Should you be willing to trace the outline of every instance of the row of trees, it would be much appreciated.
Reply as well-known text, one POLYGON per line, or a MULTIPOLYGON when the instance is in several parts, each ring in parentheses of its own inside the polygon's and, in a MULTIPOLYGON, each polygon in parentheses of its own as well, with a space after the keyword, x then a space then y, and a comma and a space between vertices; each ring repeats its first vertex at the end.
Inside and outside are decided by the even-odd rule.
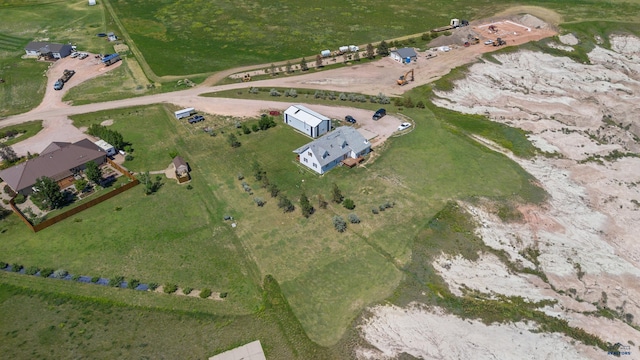
POLYGON ((87 131, 90 135, 98 137, 103 140, 112 145, 117 149, 123 149, 127 144, 124 140, 121 134, 104 126, 97 124, 92 124, 87 131))

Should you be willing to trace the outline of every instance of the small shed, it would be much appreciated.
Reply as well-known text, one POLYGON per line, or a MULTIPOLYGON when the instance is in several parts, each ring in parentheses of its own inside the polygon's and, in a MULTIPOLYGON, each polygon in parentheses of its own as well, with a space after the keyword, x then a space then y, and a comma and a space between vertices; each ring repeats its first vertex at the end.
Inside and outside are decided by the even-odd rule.
POLYGON ((413 61, 417 59, 417 54, 413 48, 402 48, 393 51, 392 50, 390 54, 391 58, 399 62, 403 63, 407 62, 407 58, 411 61, 413 61))
POLYGON ((188 164, 185 161, 181 156, 176 156, 173 160, 173 165, 175 169, 175 173, 178 183, 183 183, 190 180, 190 173, 188 164))
POLYGON ((89 6, 93 6, 96 5, 96 0, 88 0, 88 4, 89 6))
POLYGON ((113 33, 115 32, 109 32, 108 31, 107 36, 108 41, 115 41, 117 40, 117 36, 113 33))

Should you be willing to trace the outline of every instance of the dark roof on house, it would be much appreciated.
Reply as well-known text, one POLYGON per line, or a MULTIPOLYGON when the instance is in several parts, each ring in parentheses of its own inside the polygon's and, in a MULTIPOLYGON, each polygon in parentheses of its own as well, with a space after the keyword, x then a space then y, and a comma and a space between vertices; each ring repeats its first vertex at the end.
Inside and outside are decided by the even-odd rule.
POLYGON ((26 161, 10 168, 0 171, 0 176, 13 190, 17 192, 30 187, 34 185, 37 179, 42 176, 46 176, 58 181, 68 176, 72 175, 72 169, 79 167, 90 161, 94 161, 106 156, 105 152, 88 139, 84 139, 75 143, 55 142, 50 144, 38 157, 26 161))
POLYGON ((358 153, 370 147, 370 143, 354 128, 349 126, 342 126, 327 134, 293 151, 295 153, 300 154, 304 152, 308 149, 315 154, 321 167, 351 151, 358 153))
POLYGON ((57 53, 61 51, 65 47, 71 47, 71 45, 46 42, 37 42, 33 41, 33 42, 28 43, 24 50, 31 51, 38 51, 45 54, 50 52, 57 53))
POLYGON ((173 160, 173 164, 175 167, 176 171, 179 171, 182 166, 184 169, 184 171, 188 171, 188 166, 184 159, 180 156, 176 156, 173 160))
POLYGON ((398 49, 392 52, 396 52, 401 58, 413 57, 417 57, 417 54, 413 48, 405 48, 398 49))

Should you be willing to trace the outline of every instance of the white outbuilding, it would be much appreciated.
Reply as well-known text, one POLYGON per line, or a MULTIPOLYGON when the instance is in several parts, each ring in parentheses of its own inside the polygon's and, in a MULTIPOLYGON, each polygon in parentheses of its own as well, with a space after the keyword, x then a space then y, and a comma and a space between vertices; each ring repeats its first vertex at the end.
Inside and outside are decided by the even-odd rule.
POLYGON ((302 105, 291 105, 284 113, 284 122, 290 126, 310 137, 316 138, 328 132, 331 128, 331 120, 327 117, 316 112, 302 105))
POLYGON ((88 0, 88 4, 89 6, 93 6, 96 5, 96 0, 88 0))

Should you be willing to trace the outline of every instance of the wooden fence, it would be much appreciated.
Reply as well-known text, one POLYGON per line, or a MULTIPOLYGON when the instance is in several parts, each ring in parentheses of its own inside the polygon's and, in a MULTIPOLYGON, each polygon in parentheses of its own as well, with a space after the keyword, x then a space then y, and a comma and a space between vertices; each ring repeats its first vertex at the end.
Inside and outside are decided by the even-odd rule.
POLYGON ((107 162, 113 167, 131 180, 132 181, 87 202, 53 217, 45 220, 39 224, 33 225, 15 205, 14 198, 11 199, 9 203, 12 209, 32 231, 37 232, 55 224, 76 214, 111 198, 121 193, 134 187, 139 184, 139 180, 128 171, 117 164, 108 158, 107 157, 107 162))

